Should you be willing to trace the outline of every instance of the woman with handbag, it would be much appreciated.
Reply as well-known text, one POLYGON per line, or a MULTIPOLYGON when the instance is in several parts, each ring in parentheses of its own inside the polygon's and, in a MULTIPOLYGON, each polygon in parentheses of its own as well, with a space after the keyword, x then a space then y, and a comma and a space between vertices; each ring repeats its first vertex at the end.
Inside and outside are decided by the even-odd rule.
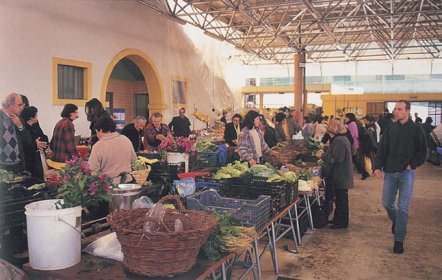
POLYGON ((332 179, 332 186, 335 198, 335 209, 331 227, 333 229, 347 228, 349 223, 349 214, 348 189, 354 188, 353 175, 352 153, 350 141, 346 135, 347 131, 344 124, 341 120, 334 119, 329 125, 327 131, 331 138, 329 147, 324 156, 324 164, 328 167, 329 175, 332 179))

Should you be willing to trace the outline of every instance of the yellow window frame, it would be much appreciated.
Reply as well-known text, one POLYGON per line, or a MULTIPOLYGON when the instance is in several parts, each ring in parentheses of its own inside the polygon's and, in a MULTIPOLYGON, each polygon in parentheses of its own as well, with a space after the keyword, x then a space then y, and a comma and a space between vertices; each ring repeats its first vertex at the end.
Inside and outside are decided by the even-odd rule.
POLYGON ((53 105, 64 105, 70 103, 74 104, 78 106, 84 106, 87 101, 92 98, 92 84, 91 86, 92 78, 92 63, 74 60, 56 57, 52 57, 52 101, 53 105), (64 65, 82 68, 84 69, 83 73, 84 77, 84 85, 83 92, 84 94, 83 99, 62 99, 58 98, 58 65, 64 65))
POLYGON ((172 100, 171 100, 174 108, 178 108, 185 107, 187 103, 187 93, 188 87, 186 79, 184 77, 176 76, 172 76, 171 79, 171 86, 172 100), (174 95, 175 94, 174 89, 174 82, 180 82, 182 83, 184 92, 183 93, 183 99, 177 102, 173 99, 175 98, 174 95), (180 101, 184 101, 184 103, 180 102, 180 101))

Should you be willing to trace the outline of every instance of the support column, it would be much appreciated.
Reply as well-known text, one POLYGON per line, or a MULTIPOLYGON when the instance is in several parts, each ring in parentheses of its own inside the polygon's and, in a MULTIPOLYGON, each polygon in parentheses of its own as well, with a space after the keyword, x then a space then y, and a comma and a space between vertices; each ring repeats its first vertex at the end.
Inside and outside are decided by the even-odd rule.
POLYGON ((265 93, 259 93, 259 104, 260 102, 259 106, 259 110, 261 114, 262 113, 264 112, 263 108, 264 94, 265 93))
POLYGON ((305 52, 297 52, 294 57, 294 106, 295 110, 299 112, 302 110, 302 114, 305 115, 305 110, 307 102, 307 96, 305 86, 305 52))

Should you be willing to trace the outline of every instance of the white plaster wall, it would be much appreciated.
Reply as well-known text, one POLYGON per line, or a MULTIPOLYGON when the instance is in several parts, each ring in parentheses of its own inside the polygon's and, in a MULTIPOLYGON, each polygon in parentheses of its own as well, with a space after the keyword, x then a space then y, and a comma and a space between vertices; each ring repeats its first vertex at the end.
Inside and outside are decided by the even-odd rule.
MULTIPOLYGON (((183 31, 183 26, 156 14, 154 11, 133 1, 107 1, 37 0, 33 1, 21 0, 1 0, 0 5, 0 54, 0 91, 2 98, 11 91, 27 95, 31 104, 39 108, 39 116, 41 125, 46 134, 51 135, 53 128, 58 120, 62 107, 52 105, 52 56, 88 62, 92 63, 92 97, 100 97, 103 74, 113 57, 124 49, 132 48, 141 50, 149 56, 158 70, 165 97, 164 103, 171 108, 165 115, 165 122, 176 112, 171 103, 171 79, 175 76, 184 77, 187 82, 187 108, 190 115, 195 107, 216 119, 216 114, 211 112, 212 107, 221 107, 230 102, 231 89, 222 79, 222 70, 211 70, 211 67, 222 67, 217 63, 208 64, 201 53, 183 31), (214 92, 223 98, 214 98, 214 92)), ((77 134, 88 136, 89 132, 84 109, 80 107, 80 117, 75 123, 77 134)))
MULTIPOLYGON (((104 71, 114 56, 123 50, 128 48, 139 49, 148 55, 158 69, 165 96, 164 102, 171 108, 165 115, 165 122, 176 112, 171 103, 171 80, 173 76, 180 76, 187 80, 187 112, 191 113, 194 107, 217 119, 217 111, 227 106, 242 107, 241 87, 244 87, 246 78, 293 77, 293 65, 243 66, 237 57, 240 52, 227 43, 218 41, 203 35, 200 29, 187 25, 182 26, 164 17, 159 16, 152 10, 134 1, 113 1, 91 0, 84 1, 64 0, 0 0, 0 94, 2 98, 7 94, 14 91, 27 95, 32 105, 39 108, 41 126, 48 135, 52 135, 52 130, 59 118, 61 106, 52 106, 52 56, 83 61, 92 63, 92 97, 99 97, 104 71)), ((327 64, 308 63, 306 69, 307 76, 393 74, 416 74, 442 73, 442 60, 400 61, 392 65, 389 61, 327 64)), ((80 119, 75 122, 77 133, 86 136, 90 134, 83 107, 80 107, 80 119)), ((199 121, 195 121, 195 128, 204 127, 199 121)))

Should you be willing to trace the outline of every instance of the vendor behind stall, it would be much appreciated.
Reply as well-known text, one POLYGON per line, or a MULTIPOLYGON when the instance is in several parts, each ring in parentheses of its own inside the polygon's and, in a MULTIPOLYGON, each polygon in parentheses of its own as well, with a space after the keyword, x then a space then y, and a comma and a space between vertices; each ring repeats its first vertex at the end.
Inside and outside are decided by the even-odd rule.
POLYGON ((173 141, 173 137, 170 132, 169 127, 165 124, 161 123, 162 119, 162 117, 161 113, 157 112, 156 112, 152 115, 151 120, 151 122, 146 126, 144 140, 144 147, 146 148, 150 146, 150 147, 157 148, 161 142, 167 138, 172 139, 173 141))
POLYGON ((238 144, 238 138, 241 131, 244 126, 243 127, 242 120, 242 116, 239 114, 235 114, 232 118, 232 122, 227 124, 225 127, 224 134, 224 138, 226 143, 230 146, 236 147, 238 144))
POLYGON ((180 108, 179 111, 179 116, 175 116, 169 124, 169 128, 172 132, 174 137, 189 137, 190 133, 190 128, 191 124, 189 119, 185 116, 185 108, 180 108))
POLYGON ((241 161, 248 161, 251 167, 257 164, 263 163, 263 155, 265 154, 272 155, 273 151, 269 148, 264 140, 263 136, 258 127, 260 120, 258 112, 251 110, 246 115, 244 119, 244 124, 245 126, 242 130, 239 137, 238 151, 241 161))
POLYGON ((260 130, 264 137, 264 139, 269 148, 275 147, 277 143, 275 133, 275 129, 269 125, 268 126, 267 120, 266 120, 264 115, 260 115, 259 118, 260 118, 260 122, 258 126, 260 129, 260 130))
POLYGON ((119 176, 122 172, 129 173, 131 172, 131 163, 137 159, 133 146, 128 138, 116 132, 116 124, 109 116, 102 116, 95 122, 95 128, 99 141, 93 146, 89 160, 89 163, 91 170, 96 172, 101 171, 102 173, 114 178, 114 183, 118 184, 121 181, 119 176))
POLYGON ((143 150, 142 136, 144 135, 144 128, 146 124, 147 121, 145 117, 137 115, 134 119, 132 123, 128 124, 121 130, 120 134, 124 135, 125 136, 130 140, 134 148, 135 152, 137 152, 141 150, 143 150))
POLYGON ((275 116, 275 123, 276 121, 275 128, 275 134, 276 140, 278 143, 287 141, 289 133, 287 124, 286 117, 285 113, 281 112, 278 112, 275 116))

